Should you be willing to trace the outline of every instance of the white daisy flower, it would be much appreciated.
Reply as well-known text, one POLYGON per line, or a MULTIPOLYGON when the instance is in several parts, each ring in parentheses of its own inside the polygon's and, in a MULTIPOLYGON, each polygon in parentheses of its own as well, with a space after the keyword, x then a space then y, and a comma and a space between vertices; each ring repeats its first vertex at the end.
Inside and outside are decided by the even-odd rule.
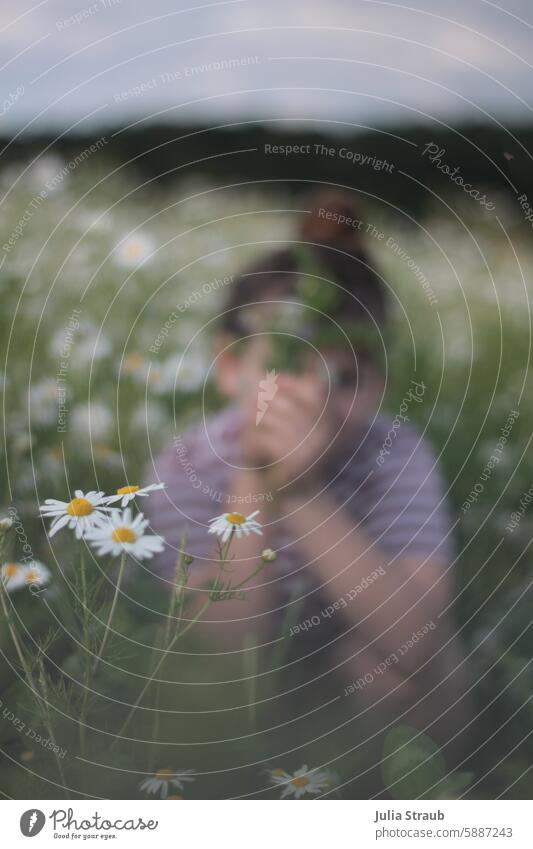
POLYGON ((168 425, 168 414, 164 405, 152 399, 149 404, 140 403, 129 415, 129 421, 134 431, 143 435, 149 432, 155 432, 168 425))
POLYGON ((68 170, 65 170, 65 162, 58 154, 45 154, 32 164, 26 175, 30 183, 37 191, 41 191, 45 187, 49 192, 64 188, 65 179, 69 176, 68 170))
POLYGON ((84 211, 75 217, 76 224, 80 227, 84 234, 90 230, 97 232, 108 233, 109 229, 113 222, 113 219, 110 213, 104 209, 93 209, 84 211))
POLYGON ((176 392, 182 392, 187 393, 197 391, 203 387, 209 368, 209 362, 204 352, 199 350, 197 346, 194 352, 190 352, 186 355, 173 356, 163 362, 150 364, 150 370, 146 375, 150 387, 156 395, 164 395, 176 392))
POLYGON ((158 395, 164 395, 172 393, 176 387, 176 364, 174 358, 161 363, 151 363, 149 370, 147 369, 145 377, 151 390, 158 395))
POLYGON ((170 769, 161 769, 152 776, 144 781, 139 785, 139 789, 143 792, 153 795, 159 794, 161 799, 167 799, 169 788, 174 787, 183 792, 183 783, 194 781, 194 777, 195 771, 190 769, 177 772, 170 769))
POLYGON ((120 267, 127 268, 133 268, 144 262, 153 250, 153 244, 152 240, 142 233, 137 233, 129 236, 122 240, 115 250, 115 261, 120 267))
POLYGON ((12 562, 8 562, 3 565, 1 570, 2 580, 6 589, 10 593, 19 589, 25 585, 24 578, 24 568, 23 564, 12 562))
POLYGON ((6 589, 10 593, 27 586, 35 584, 42 587, 48 583, 51 575, 50 570, 42 563, 38 561, 31 561, 27 564, 12 562, 5 563, 2 567, 1 573, 3 582, 6 589))
POLYGON ((122 466, 122 459, 121 455, 104 442, 95 442, 92 446, 92 453, 96 461, 104 463, 108 466, 113 465, 122 466))
POLYGON ((173 376, 175 379, 175 386, 178 391, 189 392, 193 392, 202 388, 205 382, 209 364, 204 353, 196 351, 185 357, 180 358, 174 369, 173 376))
POLYGON ((127 507, 129 503, 138 497, 143 497, 147 496, 152 492, 158 490, 162 490, 166 487, 164 483, 160 483, 158 484, 153 484, 143 487, 136 485, 128 485, 117 489, 116 495, 108 497, 108 503, 115 503, 121 499, 121 507, 123 508, 127 507))
POLYGON ((225 543, 233 532, 239 540, 243 535, 248 536, 251 532, 262 535, 261 526, 254 518, 261 511, 256 511, 247 516, 237 512, 226 513, 209 520, 210 527, 208 533, 213 533, 222 537, 222 541, 225 543))
POLYGON ((57 418, 57 411, 59 396, 57 381, 51 378, 45 378, 31 385, 29 392, 29 402, 31 418, 34 423, 40 426, 46 426, 55 422, 57 418))
POLYGON ((111 554, 114 558, 126 553, 140 560, 152 558, 153 554, 162 551, 164 546, 164 538, 151 534, 147 535, 143 533, 149 523, 140 512, 134 519, 130 508, 127 508, 122 512, 116 508, 108 518, 105 525, 93 528, 86 536, 87 540, 95 547, 99 555, 111 554))
POLYGON ((109 338, 103 333, 97 325, 90 323, 81 327, 77 337, 75 346, 71 356, 76 366, 86 366, 87 362, 102 360, 112 353, 112 344, 109 338))
POLYGON ((93 401, 89 404, 85 402, 74 405, 70 415, 70 423, 72 431, 76 433, 78 437, 87 438, 87 444, 89 447, 93 440, 98 441, 104 441, 109 438, 115 423, 115 419, 113 414, 109 408, 103 403, 99 401, 93 401))
POLYGON ((273 784, 284 788, 280 798, 286 798, 292 795, 296 799, 300 799, 304 794, 317 795, 330 788, 334 785, 336 778, 334 774, 327 770, 308 770, 307 764, 303 766, 291 774, 280 768, 267 771, 270 779, 273 784))
POLYGON ((65 502, 54 499, 46 499, 44 503, 40 508, 41 517, 54 519, 49 530, 50 538, 62 528, 67 526, 75 531, 76 538, 81 539, 90 530, 101 524, 105 520, 107 512, 112 508, 108 507, 108 499, 103 492, 91 491, 85 494, 80 490, 76 490, 74 498, 69 502, 65 502))
POLYGON ((136 352, 132 352, 124 356, 120 364, 121 374, 130 376, 139 379, 141 383, 144 383, 149 363, 144 356, 136 352))

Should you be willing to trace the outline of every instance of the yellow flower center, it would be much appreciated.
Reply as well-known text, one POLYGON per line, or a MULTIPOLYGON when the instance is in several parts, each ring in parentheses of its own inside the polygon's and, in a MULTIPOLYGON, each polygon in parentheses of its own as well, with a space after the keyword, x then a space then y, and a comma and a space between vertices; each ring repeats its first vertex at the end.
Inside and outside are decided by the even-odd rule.
POLYGON ((285 774, 284 770, 280 768, 275 768, 277 769, 272 770, 272 776, 277 777, 283 777, 285 774))
POLYGON ((134 531, 127 527, 119 527, 114 530, 112 534, 112 538, 115 542, 124 543, 134 543, 137 537, 134 531))
POLYGON ((292 778, 290 783, 296 787, 304 787, 308 785, 310 783, 308 778, 305 776, 299 776, 294 778, 292 778))
POLYGON ((155 778, 161 780, 168 780, 173 778, 176 774, 170 769, 162 769, 155 773, 155 778))
POLYGON ((128 257, 133 259, 138 257, 142 255, 142 246, 136 242, 132 242, 127 245, 126 249, 126 253, 128 257))
POLYGON ((99 458, 106 459, 112 455, 112 449, 108 446, 104 444, 99 443, 95 443, 94 448, 95 455, 99 458))
POLYGON ((230 513, 226 514, 226 520, 233 525, 241 525, 246 521, 246 517, 244 515, 234 512, 236 513, 230 513))
POLYGON ((77 517, 81 517, 89 515, 93 512, 94 508, 90 501, 84 498, 73 498, 65 510, 70 516, 77 517))
POLYGON ((9 563, 4 566, 3 572, 5 577, 9 579, 15 575, 19 570, 18 564, 13 563, 9 563))
POLYGON ((133 485, 129 486, 125 486, 118 489, 117 490, 117 494, 120 495, 124 495, 131 494, 137 492, 140 488, 140 487, 136 485, 133 485))
POLYGON ((35 582, 38 581, 39 576, 37 571, 33 570, 29 570, 24 577, 25 577, 25 579, 26 583, 30 584, 35 582))
POLYGON ((168 801, 169 800, 183 800, 183 797, 179 795, 170 795, 166 797, 168 801))

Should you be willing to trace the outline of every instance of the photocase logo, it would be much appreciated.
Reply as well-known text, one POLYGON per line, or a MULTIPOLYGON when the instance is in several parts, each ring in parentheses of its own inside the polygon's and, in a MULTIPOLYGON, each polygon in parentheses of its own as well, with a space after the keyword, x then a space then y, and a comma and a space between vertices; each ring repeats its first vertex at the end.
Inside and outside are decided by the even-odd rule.
POLYGON ((276 382, 277 376, 275 369, 266 372, 266 377, 259 382, 259 386, 257 402, 256 425, 258 427, 268 408, 269 402, 273 400, 278 390, 278 387, 276 382))
POLYGON ((40 833, 45 824, 46 820, 45 814, 40 809, 29 809, 23 813, 20 819, 20 829, 23 835, 27 837, 33 837, 40 833))

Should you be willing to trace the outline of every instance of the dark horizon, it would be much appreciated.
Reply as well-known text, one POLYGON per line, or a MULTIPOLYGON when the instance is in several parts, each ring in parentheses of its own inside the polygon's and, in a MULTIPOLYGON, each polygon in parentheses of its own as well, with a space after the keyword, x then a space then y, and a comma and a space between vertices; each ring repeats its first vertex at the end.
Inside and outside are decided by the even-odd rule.
POLYGON ((468 183, 490 191, 503 191, 511 196, 523 193, 533 197, 533 171, 529 152, 533 147, 533 123, 515 125, 505 129, 472 123, 452 128, 422 126, 355 132, 349 135, 334 137, 322 132, 322 128, 291 130, 252 122, 246 126, 222 127, 155 125, 130 129, 118 128, 95 134, 40 135, 35 137, 1 140, 3 166, 39 159, 53 152, 68 160, 102 137, 106 142, 98 156, 98 162, 112 163, 157 180, 190 175, 191 171, 183 166, 192 163, 194 173, 224 179, 286 182, 297 193, 304 189, 306 181, 315 179, 349 186, 363 193, 371 193, 389 201, 419 207, 431 202, 430 191, 436 189, 447 195, 461 196, 461 187, 449 177, 454 172, 457 180, 468 173, 468 183), (405 195, 410 178, 424 184, 425 190, 405 195))

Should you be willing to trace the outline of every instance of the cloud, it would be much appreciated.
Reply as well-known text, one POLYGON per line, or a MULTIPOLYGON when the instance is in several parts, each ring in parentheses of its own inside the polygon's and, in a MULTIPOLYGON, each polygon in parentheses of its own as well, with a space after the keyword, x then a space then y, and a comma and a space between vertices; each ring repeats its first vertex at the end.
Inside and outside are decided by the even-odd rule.
POLYGON ((204 4, 195 0, 153 0, 147 5, 128 0, 55 0, 34 4, 3 0, 0 15, 3 42, 4 82, 9 93, 24 85, 24 93, 3 116, 4 127, 13 131, 32 121, 32 130, 53 126, 65 127, 80 121, 90 124, 126 122, 144 117, 211 122, 276 118, 345 120, 351 122, 409 120, 421 112, 449 121, 469 108, 473 115, 477 106, 500 118, 526 116, 528 109, 518 98, 528 101, 531 70, 526 61, 532 30, 527 0, 518 0, 505 12, 486 0, 421 2, 418 9, 383 0, 272 0, 239 0, 204 4))

